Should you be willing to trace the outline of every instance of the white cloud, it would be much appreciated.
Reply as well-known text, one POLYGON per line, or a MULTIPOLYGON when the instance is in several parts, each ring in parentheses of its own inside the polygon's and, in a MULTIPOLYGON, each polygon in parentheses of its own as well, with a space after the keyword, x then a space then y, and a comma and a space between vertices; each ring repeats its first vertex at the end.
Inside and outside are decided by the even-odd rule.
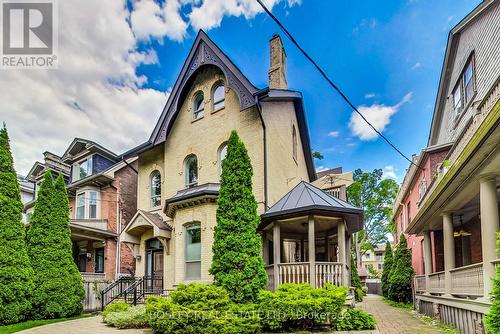
POLYGON ((396 171, 393 165, 388 165, 383 168, 383 173, 382 177, 385 178, 390 178, 396 180, 398 179, 398 176, 396 175, 396 171))
MULTIPOLYGON (((210 29, 215 27, 219 27, 224 16, 243 16, 247 19, 250 19, 259 13, 264 11, 258 2, 254 0, 204 0, 199 7, 194 6, 188 16, 191 24, 195 30, 202 29, 210 29)), ((265 0, 263 1, 267 8, 270 9, 283 0, 265 0)), ((286 0, 286 2, 289 7, 301 4, 302 0, 286 0)))
POLYGON ((334 138, 338 137, 340 135, 340 131, 332 131, 328 133, 328 136, 334 138))
MULTIPOLYGON (((391 106, 387 106, 382 104, 373 104, 369 106, 362 105, 358 107, 359 112, 379 131, 383 132, 386 127, 390 122, 391 117, 405 104, 412 100, 412 91, 403 97, 402 100, 395 105, 391 106)), ((352 134, 358 137, 362 140, 374 140, 377 136, 376 132, 355 112, 352 112, 350 120, 349 127, 351 130, 352 134)))
POLYGON ((365 99, 370 99, 375 97, 376 95, 375 93, 371 92, 372 93, 367 93, 364 95, 365 99))
POLYGON ((411 68, 411 70, 414 70, 419 68, 423 65, 419 62, 416 62, 411 68))

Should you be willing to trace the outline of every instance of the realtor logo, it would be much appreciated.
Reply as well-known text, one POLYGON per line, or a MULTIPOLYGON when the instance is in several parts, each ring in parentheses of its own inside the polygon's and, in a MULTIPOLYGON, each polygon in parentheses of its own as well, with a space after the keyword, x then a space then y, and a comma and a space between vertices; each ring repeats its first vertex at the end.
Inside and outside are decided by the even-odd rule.
POLYGON ((57 57, 55 53, 57 46, 57 38, 56 33, 57 29, 56 10, 55 2, 49 0, 29 1, 0 0, 1 8, 1 38, 2 42, 1 47, 2 54, 1 63, 1 68, 6 69, 41 69, 56 68, 57 64, 57 57))

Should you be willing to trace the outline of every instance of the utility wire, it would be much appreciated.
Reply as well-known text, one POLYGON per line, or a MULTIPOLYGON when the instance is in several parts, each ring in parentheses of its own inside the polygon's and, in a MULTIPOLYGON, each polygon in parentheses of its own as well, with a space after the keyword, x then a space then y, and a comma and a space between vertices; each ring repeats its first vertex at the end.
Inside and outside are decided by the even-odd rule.
POLYGON ((371 129, 372 129, 382 138, 400 155, 405 159, 418 168, 423 169, 416 164, 409 158, 400 150, 384 135, 373 126, 366 118, 340 89, 329 77, 321 67, 317 63, 299 44, 291 34, 278 19, 272 13, 263 3, 261 0, 256 0, 261 6, 264 10, 275 22, 290 40, 302 53, 315 67, 320 73, 327 81, 338 93, 351 108, 368 124, 371 129))

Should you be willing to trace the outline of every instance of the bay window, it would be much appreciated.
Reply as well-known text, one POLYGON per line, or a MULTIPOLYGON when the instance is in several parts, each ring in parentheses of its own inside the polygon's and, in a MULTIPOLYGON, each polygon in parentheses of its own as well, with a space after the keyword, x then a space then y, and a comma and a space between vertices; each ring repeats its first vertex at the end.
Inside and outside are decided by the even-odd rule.
POLYGON ((95 219, 99 218, 98 210, 98 206, 99 196, 97 191, 92 190, 88 190, 77 194, 76 199, 76 208, 75 219, 95 219))

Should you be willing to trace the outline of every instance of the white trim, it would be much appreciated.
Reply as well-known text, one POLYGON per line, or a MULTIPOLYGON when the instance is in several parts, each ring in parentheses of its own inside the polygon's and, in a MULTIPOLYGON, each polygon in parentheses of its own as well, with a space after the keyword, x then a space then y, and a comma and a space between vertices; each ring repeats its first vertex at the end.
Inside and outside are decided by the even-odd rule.
POLYGON ((101 194, 99 188, 89 187, 84 187, 77 192, 75 198, 75 202, 74 219, 100 219, 101 213, 101 194), (96 192, 96 217, 89 218, 90 208, 90 192, 96 192), (83 193, 84 199, 84 217, 77 217, 78 207, 78 196, 82 195, 83 193))

